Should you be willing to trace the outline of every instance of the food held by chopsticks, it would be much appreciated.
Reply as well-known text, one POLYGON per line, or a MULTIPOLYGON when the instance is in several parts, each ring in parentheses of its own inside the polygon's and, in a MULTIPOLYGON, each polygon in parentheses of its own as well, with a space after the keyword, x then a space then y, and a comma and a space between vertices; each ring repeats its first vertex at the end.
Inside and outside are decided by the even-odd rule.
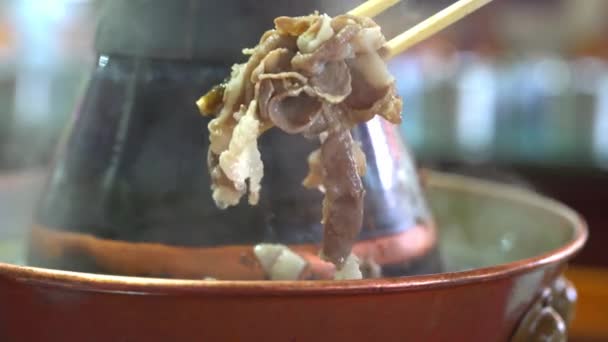
POLYGON ((248 191, 250 204, 257 204, 263 172, 261 157, 257 147, 257 139, 265 130, 276 127, 290 134, 301 134, 307 138, 320 140, 321 148, 309 157, 310 173, 304 182, 305 187, 321 189, 325 194, 323 205, 324 237, 322 251, 324 258, 341 268, 349 255, 352 245, 360 230, 362 222, 364 189, 360 177, 365 171, 365 157, 350 133, 351 128, 378 115, 395 124, 400 123, 402 102, 395 90, 394 79, 388 71, 382 55, 385 40, 378 25, 372 19, 343 14, 332 19, 326 15, 313 14, 305 17, 280 17, 275 20, 275 29, 265 33, 256 47, 245 51, 250 57, 247 63, 234 66, 230 79, 225 85, 221 102, 216 88, 201 99, 198 106, 203 110, 218 108, 217 116, 209 123, 210 145, 208 156, 208 166, 211 173, 213 197, 220 208, 236 205, 248 191))

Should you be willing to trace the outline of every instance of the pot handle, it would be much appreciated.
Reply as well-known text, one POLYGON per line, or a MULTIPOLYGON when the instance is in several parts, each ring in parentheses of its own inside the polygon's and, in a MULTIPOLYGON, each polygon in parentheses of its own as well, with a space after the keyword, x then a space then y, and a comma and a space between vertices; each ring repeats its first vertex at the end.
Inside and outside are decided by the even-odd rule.
POLYGON ((560 276, 551 287, 544 289, 540 297, 532 306, 520 323, 511 341, 514 342, 534 342, 538 341, 565 342, 568 336, 568 328, 573 319, 577 297, 577 293, 574 285, 563 276, 560 276))

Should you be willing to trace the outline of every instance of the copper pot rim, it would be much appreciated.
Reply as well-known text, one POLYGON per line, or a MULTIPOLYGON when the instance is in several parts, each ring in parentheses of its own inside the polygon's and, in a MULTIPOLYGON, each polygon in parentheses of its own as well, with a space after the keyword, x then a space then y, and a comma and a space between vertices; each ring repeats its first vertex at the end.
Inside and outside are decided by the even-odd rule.
POLYGON ((550 265, 564 263, 575 255, 584 245, 588 237, 587 225, 583 218, 570 208, 554 200, 527 190, 493 182, 457 175, 432 171, 428 171, 427 186, 442 189, 466 192, 523 204, 559 216, 573 227, 573 237, 568 243, 557 249, 532 257, 513 262, 469 270, 408 277, 336 281, 332 280, 290 281, 281 281, 189 280, 135 277, 85 273, 57 270, 10 264, 0 262, 0 277, 13 279, 26 283, 77 289, 84 291, 118 293, 160 295, 236 295, 279 296, 341 294, 378 293, 416 291, 465 285, 470 283, 494 280, 511 277, 550 265))

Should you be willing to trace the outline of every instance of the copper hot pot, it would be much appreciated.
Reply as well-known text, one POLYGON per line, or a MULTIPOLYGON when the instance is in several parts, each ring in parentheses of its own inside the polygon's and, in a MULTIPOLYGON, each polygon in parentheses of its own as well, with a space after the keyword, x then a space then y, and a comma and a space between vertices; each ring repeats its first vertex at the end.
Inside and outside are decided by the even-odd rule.
POLYGON ((5 263, 0 263, 0 341, 321 341, 536 341, 543 337, 564 338, 576 296, 574 288, 560 276, 568 261, 583 245, 587 237, 585 224, 576 213, 558 203, 527 191, 458 176, 430 173, 428 195, 438 222, 440 251, 447 271, 440 274, 355 281, 298 281, 294 282, 181 280, 114 276, 52 270, 5 263))

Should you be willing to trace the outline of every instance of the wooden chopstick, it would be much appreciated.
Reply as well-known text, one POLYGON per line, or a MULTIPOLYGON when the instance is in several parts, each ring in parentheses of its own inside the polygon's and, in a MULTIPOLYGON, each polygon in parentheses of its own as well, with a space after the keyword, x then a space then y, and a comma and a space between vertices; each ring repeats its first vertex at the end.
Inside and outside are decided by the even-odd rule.
POLYGON ((402 33, 389 41, 385 45, 388 51, 387 60, 403 52, 414 45, 426 39, 450 25, 456 22, 485 5, 493 0, 460 0, 451 5, 420 23, 412 28, 402 33))
POLYGON ((369 0, 348 12, 348 14, 358 16, 369 17, 371 18, 376 16, 399 2, 401 0, 369 0))

